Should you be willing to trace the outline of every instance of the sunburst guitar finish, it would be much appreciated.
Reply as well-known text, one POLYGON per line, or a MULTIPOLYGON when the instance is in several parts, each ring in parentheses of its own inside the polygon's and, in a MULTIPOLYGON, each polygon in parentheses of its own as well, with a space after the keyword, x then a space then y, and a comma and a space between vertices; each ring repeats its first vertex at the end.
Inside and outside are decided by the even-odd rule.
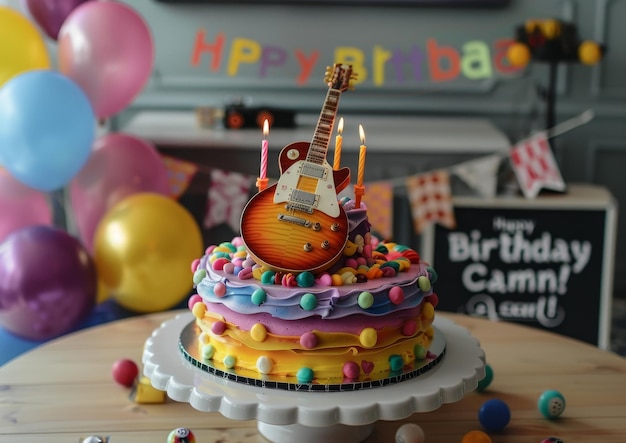
POLYGON ((335 64, 334 72, 326 72, 329 90, 311 143, 299 142, 286 146, 279 155, 279 164, 281 175, 277 183, 261 191, 250 200, 244 209, 241 220, 241 234, 249 254, 258 262, 275 271, 297 273, 307 271, 316 273, 328 269, 340 259, 348 238, 348 225, 347 216, 337 199, 337 194, 349 184, 350 172, 348 168, 333 170, 325 158, 341 92, 347 89, 349 81, 352 77, 351 67, 347 68, 335 64))
POLYGON ((331 266, 340 258, 347 241, 348 231, 347 217, 337 200, 336 194, 348 185, 350 180, 350 171, 346 167, 334 172, 328 163, 323 165, 324 177, 320 179, 304 177, 298 173, 309 166, 304 159, 310 144, 304 142, 299 142, 288 146, 281 151, 281 179, 275 184, 255 195, 246 206, 242 216, 241 225, 244 241, 250 255, 258 262, 273 270, 283 272, 320 272, 331 266), (309 210, 308 203, 315 199, 315 210, 309 210))

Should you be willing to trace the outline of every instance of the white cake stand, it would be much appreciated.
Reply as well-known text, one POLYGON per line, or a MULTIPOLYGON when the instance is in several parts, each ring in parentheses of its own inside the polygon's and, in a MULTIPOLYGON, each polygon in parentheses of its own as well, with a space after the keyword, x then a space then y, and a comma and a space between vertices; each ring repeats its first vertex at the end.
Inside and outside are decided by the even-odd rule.
POLYGON ((290 442, 313 443, 325 441, 352 443, 364 441, 371 433, 377 420, 400 420, 418 412, 432 411, 444 404, 461 400, 466 392, 474 390, 485 373, 485 355, 478 342, 467 330, 446 319, 436 318, 433 326, 446 337, 446 354, 441 362, 431 370, 413 379, 376 388, 344 392, 298 392, 249 386, 212 375, 192 366, 177 353, 180 333, 194 318, 191 313, 185 313, 163 323, 146 341, 143 356, 144 373, 155 388, 166 392, 171 399, 188 403, 198 411, 217 412, 232 420, 258 420, 258 429, 263 436, 276 443, 290 442))

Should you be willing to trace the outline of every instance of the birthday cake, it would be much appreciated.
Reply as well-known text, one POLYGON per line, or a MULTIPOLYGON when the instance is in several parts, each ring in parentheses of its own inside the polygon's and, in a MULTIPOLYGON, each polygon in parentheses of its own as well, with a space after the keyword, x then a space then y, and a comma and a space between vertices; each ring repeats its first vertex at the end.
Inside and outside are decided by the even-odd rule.
POLYGON ((313 142, 288 145, 280 153, 281 179, 269 188, 259 179, 259 192, 247 203, 241 219, 241 236, 207 248, 204 255, 192 264, 194 286, 197 293, 189 298, 189 307, 194 316, 195 344, 182 349, 187 359, 211 373, 254 384, 336 386, 371 386, 372 382, 398 382, 423 373, 443 358, 443 346, 434 353, 429 350, 437 336, 433 323, 438 297, 432 290, 438 274, 414 250, 406 246, 379 240, 372 232, 365 203, 360 201, 365 192, 360 179, 354 189, 355 198, 339 198, 337 194, 348 186, 351 174, 347 168, 331 168, 325 157, 338 97, 350 76, 335 65, 335 72, 313 142))

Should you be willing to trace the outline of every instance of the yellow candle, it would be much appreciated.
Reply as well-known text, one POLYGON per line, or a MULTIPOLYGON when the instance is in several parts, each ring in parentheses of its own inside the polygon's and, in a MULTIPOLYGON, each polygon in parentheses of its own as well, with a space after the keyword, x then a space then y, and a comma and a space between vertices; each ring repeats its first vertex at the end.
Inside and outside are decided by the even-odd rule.
POLYGON ((366 149, 365 140, 365 136, 364 131, 362 125, 359 125, 359 130, 361 142, 360 150, 359 154, 358 173, 357 186, 363 186, 363 180, 365 167, 366 149))
POLYGON ((343 117, 339 121, 335 143, 334 161, 333 168, 335 170, 339 170, 340 166, 341 157, 342 143, 342 138, 343 140, 342 134, 344 122, 343 117))

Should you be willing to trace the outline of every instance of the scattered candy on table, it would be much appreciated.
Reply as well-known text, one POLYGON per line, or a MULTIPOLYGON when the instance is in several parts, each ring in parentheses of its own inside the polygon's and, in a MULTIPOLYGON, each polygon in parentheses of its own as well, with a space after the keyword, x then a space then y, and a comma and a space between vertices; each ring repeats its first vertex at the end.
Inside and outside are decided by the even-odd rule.
POLYGON ((511 416, 509 406, 503 401, 499 399, 489 399, 481 407, 478 415, 480 423, 487 431, 496 432, 502 431, 508 424, 511 416))
POLYGON ((487 388, 491 383, 493 380, 493 371, 490 365, 486 363, 485 370, 485 376, 478 382, 477 391, 482 392, 487 389, 487 388))
POLYGON ((538 400, 538 408, 543 416, 549 419, 553 419, 558 417, 564 412, 565 406, 565 399, 563 395, 558 391, 554 390, 548 390, 543 392, 540 396, 538 400))
POLYGON ((136 381, 128 397, 134 402, 140 404, 158 404, 166 402, 166 392, 157 389, 153 387, 149 378, 141 375, 136 381))
POLYGON ((135 380, 139 372, 137 364, 133 361, 129 359, 123 358, 113 363, 112 371, 113 379, 119 384, 126 387, 132 387, 135 380))
POLYGON ((425 437, 424 433, 422 429, 419 425, 412 423, 408 423, 399 427, 396 433, 395 438, 395 443, 425 443, 425 437))
POLYGON ((461 439, 461 443, 492 443, 492 439, 487 434, 482 431, 478 430, 474 430, 465 434, 461 439))
POLYGON ((195 443, 195 437, 192 431, 187 428, 182 427, 174 429, 170 432, 167 439, 167 443, 195 443))

